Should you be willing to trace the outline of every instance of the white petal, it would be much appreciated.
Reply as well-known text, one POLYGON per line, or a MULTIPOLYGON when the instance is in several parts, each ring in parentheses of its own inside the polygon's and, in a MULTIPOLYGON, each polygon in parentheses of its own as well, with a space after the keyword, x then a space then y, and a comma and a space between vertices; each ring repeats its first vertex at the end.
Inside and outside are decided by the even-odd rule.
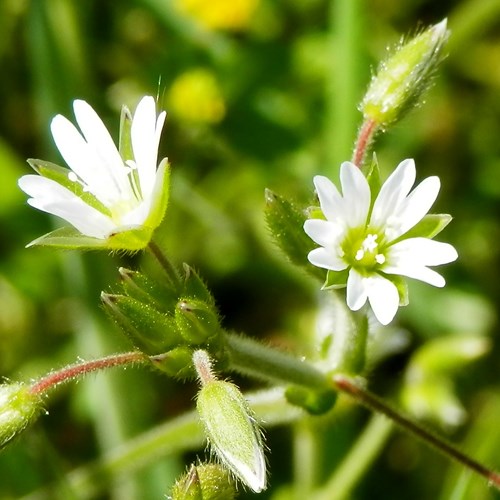
POLYGON ((135 161, 137 165, 143 199, 150 196, 154 186, 159 141, 161 130, 165 117, 165 113, 160 114, 157 121, 156 110, 156 106, 154 98, 150 96, 144 96, 137 106, 132 122, 131 131, 131 138, 135 161))
POLYGON ((389 177, 383 185, 374 204, 371 217, 370 224, 374 227, 384 227, 391 216, 398 216, 400 205, 408 194, 415 181, 416 175, 414 160, 408 159, 400 163, 393 173, 389 177))
POLYGON ((355 270, 351 269, 349 273, 347 284, 347 305, 351 310, 356 311, 360 309, 366 302, 368 295, 366 284, 366 279, 362 276, 355 270))
POLYGON ((125 166, 112 138, 104 124, 92 107, 84 101, 80 100, 75 100, 73 106, 77 122, 90 148, 93 149, 100 162, 100 168, 107 171, 108 174, 121 194, 121 198, 129 199, 132 194, 130 184, 125 166))
POLYGON ((435 201, 439 192, 440 186, 440 181, 438 177, 434 176, 425 179, 413 190, 403 202, 399 210, 398 216, 401 220, 401 224, 399 228, 399 233, 396 237, 400 236, 417 224, 427 213, 435 201))
POLYGON ((383 266, 383 271, 390 274, 402 275, 425 282, 437 287, 442 287, 446 284, 444 278, 438 273, 426 267, 431 266, 445 264, 454 261, 459 256, 453 246, 446 243, 439 242, 425 238, 411 238, 397 243, 389 248, 387 256, 387 264, 383 266))
POLYGON ((367 180, 358 167, 349 162, 345 162, 341 165, 340 176, 346 214, 344 215, 347 219, 349 227, 357 227, 366 223, 371 197, 370 189, 367 180))
POLYGON ((318 267, 335 271, 341 271, 347 268, 347 264, 335 253, 322 247, 312 250, 308 255, 308 260, 314 265, 318 267))
POLYGON ((378 275, 368 278, 368 298, 372 309, 378 321, 383 325, 389 324, 395 316, 399 306, 399 294, 396 286, 389 280, 378 275))
POLYGON ((19 187, 32 197, 27 201, 30 205, 38 209, 62 218, 71 224, 84 235, 104 239, 116 226, 111 219, 92 207, 83 202, 79 197, 53 180, 35 175, 27 175, 19 179, 19 187))
POLYGON ((456 250, 452 245, 422 237, 416 237, 403 240, 389 247, 387 260, 389 264, 402 263, 408 263, 417 262, 427 266, 432 266, 444 264, 455 261, 458 257, 456 250))
POLYGON ((342 227, 332 222, 319 219, 310 219, 304 222, 304 231, 314 242, 322 246, 330 248, 339 247, 344 231, 342 227))
POLYGON ((315 176, 313 180, 320 203, 321 209, 323 213, 328 220, 332 221, 344 218, 343 200, 336 186, 327 177, 321 176, 315 176))
POLYGON ((57 115, 51 122, 51 130, 55 143, 66 163, 88 186, 90 191, 104 204, 108 206, 121 198, 121 192, 107 169, 97 155, 94 149, 89 146, 80 133, 72 123, 61 115, 57 115))

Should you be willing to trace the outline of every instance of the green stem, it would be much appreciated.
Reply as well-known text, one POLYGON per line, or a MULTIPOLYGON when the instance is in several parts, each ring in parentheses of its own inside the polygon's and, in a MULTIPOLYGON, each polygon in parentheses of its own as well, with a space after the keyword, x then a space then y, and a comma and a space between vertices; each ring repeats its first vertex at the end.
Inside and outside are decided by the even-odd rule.
POLYGON ((408 418, 389 406, 381 399, 364 388, 354 379, 340 374, 339 374, 333 377, 333 381, 337 389, 342 392, 349 394, 360 403, 374 411, 378 412, 386 416, 406 431, 422 440, 447 457, 457 462, 473 472, 487 479, 490 484, 500 489, 500 474, 490 469, 484 465, 460 451, 460 450, 442 438, 408 418))
POLYGON ((325 129, 326 159, 333 178, 338 178, 338 171, 341 162, 349 158, 358 122, 357 104, 360 98, 360 90, 362 86, 360 69, 361 65, 360 56, 363 37, 362 22, 363 15, 362 0, 331 0, 329 17, 330 27, 330 51, 335 64, 330 64, 326 85, 326 120, 325 129))
POLYGON ((322 389, 331 386, 325 375, 312 365, 293 356, 268 346, 262 344, 250 338, 228 333, 227 340, 229 350, 231 367, 233 370, 252 377, 273 382, 305 386, 316 389, 322 389))
POLYGON ((170 261, 166 255, 156 243, 152 239, 148 244, 147 248, 152 254, 160 265, 176 288, 180 288, 181 284, 181 279, 179 274, 177 270, 174 266, 170 261))
POLYGON ((350 497, 353 489, 378 455, 381 449, 385 443, 393 427, 392 422, 381 415, 374 415, 360 437, 351 449, 348 455, 336 469, 334 473, 321 490, 314 495, 314 500, 329 500, 333 498, 340 500, 350 497))

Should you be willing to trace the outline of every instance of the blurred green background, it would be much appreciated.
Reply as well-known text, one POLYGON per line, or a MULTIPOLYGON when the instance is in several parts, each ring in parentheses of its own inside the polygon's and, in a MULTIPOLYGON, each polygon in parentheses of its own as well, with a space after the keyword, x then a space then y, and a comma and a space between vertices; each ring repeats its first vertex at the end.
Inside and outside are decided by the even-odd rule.
MULTIPOLYGON (((500 294, 500 0, 332 0, 0 0, 0 97, 0 377, 25 381, 68 363, 130 348, 99 308, 99 292, 116 290, 117 266, 139 267, 139 258, 24 248, 25 244, 60 223, 28 207, 16 179, 30 171, 25 158, 40 158, 63 164, 49 134, 50 119, 59 112, 72 119, 71 100, 81 97, 91 103, 117 138, 120 105, 134 106, 143 94, 155 95, 168 114, 159 155, 169 157, 173 167, 172 199, 161 237, 175 262, 193 264, 210 283, 227 326, 264 339, 297 353, 306 352, 313 327, 317 285, 289 265, 274 246, 264 223, 264 188, 269 188, 306 206, 312 198, 312 175, 320 173, 335 178, 341 161, 349 159, 360 115, 356 107, 380 59, 405 35, 447 17, 451 33, 447 56, 423 105, 380 139, 375 148, 385 176, 404 158, 415 157, 419 179, 439 174, 443 187, 433 211, 452 213, 454 221, 439 238, 455 245, 461 258, 443 271, 449 284, 443 291, 412 284, 409 306, 397 316, 409 339, 401 351, 374 369, 371 383, 374 390, 414 409, 410 366, 423 367, 421 346, 437 338, 478 340, 486 353, 471 365, 466 357, 446 368, 447 352, 438 350, 437 372, 453 411, 443 417, 441 395, 420 415, 476 456, 500 468, 500 374, 497 312, 500 294)), ((58 391, 47 405, 48 414, 0 456, 0 499, 17 498, 51 482, 60 481, 50 498, 85 498, 84 494, 64 487, 64 474, 143 431, 191 407, 196 389, 138 369, 96 375, 58 391)), ((482 480, 473 479, 412 438, 395 431, 349 498, 361 499, 498 499, 482 480)), ((184 465, 184 457, 164 457, 133 476, 119 478, 99 498, 161 498, 184 465)), ((346 404, 332 425, 323 424, 324 465, 317 475, 324 480, 351 447, 369 416, 365 410, 346 404)), ((292 498, 293 446, 301 430, 283 426, 268 432, 271 471, 270 488, 261 498, 292 498)), ((244 389, 256 386, 238 378, 244 389)), ((425 379, 433 386, 433 372, 425 379)), ((433 399, 423 390, 423 401, 433 399)))

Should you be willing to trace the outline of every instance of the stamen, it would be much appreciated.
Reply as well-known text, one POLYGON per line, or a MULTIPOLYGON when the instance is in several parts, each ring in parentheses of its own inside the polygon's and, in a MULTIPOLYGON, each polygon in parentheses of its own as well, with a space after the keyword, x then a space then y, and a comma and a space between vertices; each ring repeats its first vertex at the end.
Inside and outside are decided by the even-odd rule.
POLYGON ((382 254, 378 254, 375 256, 375 260, 378 264, 382 264, 385 263, 386 259, 384 255, 382 254))
POLYGON ((364 250, 360 249, 361 250, 358 250, 355 256, 355 259, 359 261, 362 260, 365 254, 364 250))

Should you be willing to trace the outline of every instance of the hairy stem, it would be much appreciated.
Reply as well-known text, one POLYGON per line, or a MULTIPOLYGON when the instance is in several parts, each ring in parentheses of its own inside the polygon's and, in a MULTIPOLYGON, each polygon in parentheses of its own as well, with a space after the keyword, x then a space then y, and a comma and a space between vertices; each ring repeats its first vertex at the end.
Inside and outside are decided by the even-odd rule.
POLYGON ((281 383, 300 385, 318 389, 325 388, 330 385, 325 375, 309 363, 286 353, 260 343, 250 338, 232 334, 228 334, 227 339, 230 355, 231 368, 243 374, 260 379, 281 383))
POLYGON ((51 373, 41 378, 31 386, 30 391, 34 394, 43 394, 63 383, 69 382, 92 372, 98 371, 114 367, 135 364, 144 364, 150 361, 148 356, 138 351, 111 355, 106 357, 90 361, 86 361, 70 365, 60 370, 51 373))
POLYGON ((489 483, 500 489, 500 474, 494 471, 467 455, 451 444, 431 431, 425 428, 403 415, 393 408, 388 405, 384 401, 361 386, 355 379, 338 374, 333 377, 333 382, 338 390, 348 394, 357 400, 357 401, 370 409, 382 414, 389 418, 403 429, 413 435, 419 438, 447 457, 457 462, 488 480, 489 483))

